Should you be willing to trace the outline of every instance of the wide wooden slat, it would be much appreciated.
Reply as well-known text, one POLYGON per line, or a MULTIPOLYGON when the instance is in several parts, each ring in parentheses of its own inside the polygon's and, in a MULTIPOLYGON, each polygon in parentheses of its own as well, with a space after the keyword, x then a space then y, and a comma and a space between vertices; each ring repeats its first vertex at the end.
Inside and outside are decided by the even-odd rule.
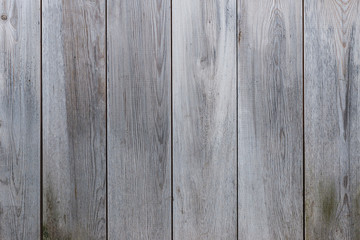
POLYGON ((171 240, 171 100, 170 96, 171 76, 171 65, 170 0, 107 0, 108 17, 108 27, 108 140, 108 213, 109 239, 144 239, 171 240))
POLYGON ((302 166, 303 162, 302 79, 302 2, 297 0, 238 0, 238 164, 238 183, 239 239, 303 239, 303 189, 302 166))
POLYGON ((0 0, 0 129, 0 239, 39 239, 40 235, 40 104, 40 2, 36 0, 0 0))
POLYGON ((305 0, 305 106, 306 192, 306 239, 360 239, 360 233, 360 147, 360 117, 358 107, 360 103, 359 93, 360 47, 360 30, 359 0, 339 0, 319 1, 305 0))
POLYGON ((172 34, 173 42, 173 140, 173 169, 174 213, 173 228, 175 240, 220 239, 228 240, 235 239, 237 234, 236 217, 237 210, 236 175, 236 33, 236 0, 182 0, 173 2, 172 14, 173 18, 172 34))
POLYGON ((106 122, 105 35, 105 0, 79 1, 43 0, 42 7, 43 25, 42 40, 43 62, 43 207, 43 239, 106 239, 106 122))

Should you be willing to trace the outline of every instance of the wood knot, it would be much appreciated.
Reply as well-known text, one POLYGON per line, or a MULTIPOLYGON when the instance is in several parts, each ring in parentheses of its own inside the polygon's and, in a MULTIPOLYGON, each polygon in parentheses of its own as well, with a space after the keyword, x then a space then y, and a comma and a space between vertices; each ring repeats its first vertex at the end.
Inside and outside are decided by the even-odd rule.
POLYGON ((2 20, 6 21, 7 19, 7 15, 6 14, 2 14, 1 17, 2 20))
POLYGON ((346 176, 348 175, 344 176, 343 180, 343 184, 344 188, 347 188, 348 182, 348 176, 346 176))

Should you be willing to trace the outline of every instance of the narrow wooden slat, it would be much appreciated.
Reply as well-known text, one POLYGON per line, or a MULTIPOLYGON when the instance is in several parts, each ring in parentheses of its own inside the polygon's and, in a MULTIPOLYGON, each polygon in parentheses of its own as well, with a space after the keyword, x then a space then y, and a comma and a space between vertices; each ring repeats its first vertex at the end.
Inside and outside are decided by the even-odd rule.
POLYGON ((238 0, 238 164, 238 183, 239 239, 303 239, 303 187, 302 180, 303 162, 302 79, 302 2, 297 0, 238 0))
POLYGON ((0 239, 39 239, 40 233, 40 104, 40 2, 36 0, 0 0, 0 7, 0 127, 0 239))
POLYGON ((171 96, 170 88, 171 84, 170 11, 170 0, 107 0, 108 17, 108 27, 108 139, 108 219, 109 239, 146 239, 167 240, 171 239, 171 123, 171 96))
POLYGON ((359 1, 353 0, 339 0, 319 1, 305 0, 305 111, 306 181, 306 239, 360 239, 360 151, 360 126, 358 104, 360 104, 359 92, 360 48, 360 28, 359 1))
POLYGON ((173 2, 172 14, 173 18, 172 34, 173 42, 173 140, 173 168, 174 214, 173 227, 175 240, 220 239, 228 240, 235 239, 237 231, 236 220, 237 207, 236 144, 236 0, 182 0, 173 2))
POLYGON ((106 239, 106 160, 105 156, 106 146, 106 121, 105 36, 105 1, 100 0, 86 1, 79 1, 43 0, 42 15, 43 19, 43 118, 43 239, 106 239))

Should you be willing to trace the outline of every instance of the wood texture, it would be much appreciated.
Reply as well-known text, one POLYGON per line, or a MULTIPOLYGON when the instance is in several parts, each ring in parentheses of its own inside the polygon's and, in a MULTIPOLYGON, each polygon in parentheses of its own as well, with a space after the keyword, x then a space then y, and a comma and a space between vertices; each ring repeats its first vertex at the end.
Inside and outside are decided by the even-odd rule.
POLYGON ((40 102, 40 2, 36 0, 32 1, 22 0, 0 0, 0 7, 0 135, 0 239, 39 239, 40 232, 40 102))
POLYGON ((171 115, 171 69, 170 0, 121 0, 108 0, 108 105, 108 185, 109 239, 149 239, 166 240, 171 239, 171 115))
POLYGON ((295 0, 269 0, 265 1, 255 0, 238 0, 238 165, 238 187, 239 235, 240 239, 303 239, 303 201, 302 166, 303 162, 302 79, 302 2, 295 0))
POLYGON ((236 195, 236 67, 236 0, 231 0, 183 0, 173 2, 172 14, 173 18, 172 34, 173 42, 173 140, 173 169, 174 213, 173 228, 175 240, 216 239, 236 239, 237 230, 236 223, 236 195))
POLYGON ((78 1, 64 0, 43 0, 42 12, 43 16, 43 121, 43 235, 44 239, 105 239, 106 235, 106 106, 105 54, 105 1, 97 0, 82 0, 78 1))
POLYGON ((359 1, 347 0, 312 1, 305 0, 305 103, 306 195, 306 239, 360 239, 360 170, 359 153, 360 126, 358 106, 360 102, 359 95, 360 34, 359 1))

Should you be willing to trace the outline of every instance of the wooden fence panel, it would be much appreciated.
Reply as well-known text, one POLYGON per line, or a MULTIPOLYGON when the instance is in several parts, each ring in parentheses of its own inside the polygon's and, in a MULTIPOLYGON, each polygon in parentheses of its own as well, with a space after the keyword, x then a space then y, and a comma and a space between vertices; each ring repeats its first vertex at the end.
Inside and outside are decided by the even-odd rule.
POLYGON ((354 0, 344 1, 337 0, 325 1, 319 1, 305 0, 305 47, 304 51, 305 57, 305 148, 306 170, 306 239, 360 239, 360 233, 360 147, 360 126, 358 106, 360 102, 359 96, 360 44, 360 32, 359 1, 354 0))
POLYGON ((40 99, 40 2, 36 0, 1 0, 0 5, 0 126, 0 239, 39 239, 40 235, 40 108, 41 104, 40 99))
POLYGON ((303 143, 302 64, 302 2, 297 0, 238 0, 238 170, 238 183, 239 239, 303 239, 303 143))
POLYGON ((354 0, 123 0, 0 0, 0 239, 53 239, 154 239, 158 240, 239 239, 357 239, 360 235, 360 124, 357 106, 359 101, 360 32, 359 1, 354 0))
POLYGON ((173 2, 172 8, 173 74, 173 86, 172 91, 173 97, 173 186, 174 202, 173 211, 174 217, 173 222, 174 240, 217 239, 232 240, 237 238, 237 200, 236 125, 236 0, 182 0, 173 2))
POLYGON ((43 0, 42 7, 43 26, 42 30, 43 76, 42 80, 43 86, 43 197, 43 239, 105 239, 106 234, 106 91, 105 64, 106 60, 105 41, 105 0, 83 1, 43 0))
POLYGON ((107 68, 108 74, 108 186, 109 239, 148 239, 167 240, 171 239, 171 64, 171 35, 170 0, 107 0, 108 14, 107 18, 108 26, 108 64, 107 68))

